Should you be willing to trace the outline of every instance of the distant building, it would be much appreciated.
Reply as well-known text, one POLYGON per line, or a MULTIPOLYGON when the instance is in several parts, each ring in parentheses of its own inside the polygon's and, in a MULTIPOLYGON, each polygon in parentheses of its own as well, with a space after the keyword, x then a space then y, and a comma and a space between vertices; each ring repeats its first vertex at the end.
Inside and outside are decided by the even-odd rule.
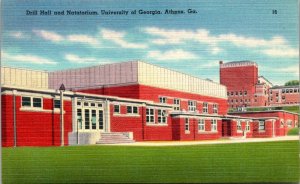
POLYGON ((275 86, 269 89, 269 103, 271 106, 288 105, 298 104, 300 103, 299 92, 299 86, 275 86))
POLYGON ((236 61, 232 62, 224 63, 220 60, 220 83, 227 87, 228 102, 229 108, 240 109, 244 107, 253 107, 274 106, 278 106, 296 104, 300 104, 299 86, 275 86, 263 76, 258 76, 258 66, 255 62, 251 61, 236 61))
POLYGON ((230 108, 238 108, 252 106, 268 106, 268 89, 272 84, 263 77, 262 76, 258 77, 258 66, 255 62, 251 61, 236 61, 232 62, 224 63, 220 60, 220 84, 227 86, 228 104, 230 108))

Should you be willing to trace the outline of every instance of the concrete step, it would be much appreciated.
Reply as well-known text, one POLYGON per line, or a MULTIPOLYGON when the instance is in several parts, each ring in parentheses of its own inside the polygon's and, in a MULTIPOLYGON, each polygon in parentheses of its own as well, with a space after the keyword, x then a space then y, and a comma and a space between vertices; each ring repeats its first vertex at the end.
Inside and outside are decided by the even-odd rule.
POLYGON ((114 144, 127 143, 131 143, 135 142, 135 141, 129 138, 126 134, 127 133, 117 132, 104 132, 106 133, 101 133, 101 137, 99 141, 96 142, 96 144, 114 144))

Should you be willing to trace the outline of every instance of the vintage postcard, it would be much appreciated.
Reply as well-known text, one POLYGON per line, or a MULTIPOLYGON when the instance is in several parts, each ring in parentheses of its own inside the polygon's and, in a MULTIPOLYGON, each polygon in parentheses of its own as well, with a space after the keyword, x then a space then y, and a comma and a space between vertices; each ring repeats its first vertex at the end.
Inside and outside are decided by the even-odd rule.
POLYGON ((211 0, 98 0, 20 0, 2 0, 1 5, 1 146, 2 166, 1 179, 2 183, 206 183, 299 183, 299 178, 299 39, 298 0, 264 0, 241 0, 233 1, 211 0))

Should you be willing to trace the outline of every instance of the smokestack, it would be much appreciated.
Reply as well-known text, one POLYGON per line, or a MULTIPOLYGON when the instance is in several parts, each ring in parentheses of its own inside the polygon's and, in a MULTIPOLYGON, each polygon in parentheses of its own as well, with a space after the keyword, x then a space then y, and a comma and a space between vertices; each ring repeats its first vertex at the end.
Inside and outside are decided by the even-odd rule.
POLYGON ((223 65, 223 61, 219 61, 220 66, 222 63, 223 65))

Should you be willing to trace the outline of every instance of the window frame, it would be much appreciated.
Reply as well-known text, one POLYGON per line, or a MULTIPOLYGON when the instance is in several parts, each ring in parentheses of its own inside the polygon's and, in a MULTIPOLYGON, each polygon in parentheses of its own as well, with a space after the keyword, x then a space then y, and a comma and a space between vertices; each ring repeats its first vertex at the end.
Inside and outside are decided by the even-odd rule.
POLYGON ((211 122, 211 132, 217 132, 218 131, 217 128, 217 119, 212 119, 211 122))
POLYGON ((60 99, 53 99, 53 108, 56 109, 60 109, 61 105, 60 99), (54 103, 58 101, 59 103, 59 107, 55 106, 58 104, 54 103))
POLYGON ((189 118, 185 118, 185 132, 190 132, 190 125, 189 118))
POLYGON ((32 103, 31 98, 30 96, 22 96, 21 99, 21 107, 32 107, 32 103), (24 102, 23 98, 29 98, 29 103, 31 104, 27 105, 23 105, 23 100, 24 102))
POLYGON ((241 120, 237 120, 237 125, 236 123, 237 129, 237 131, 242 131, 242 129, 241 120))
POLYGON ((197 102, 194 100, 188 100, 188 111, 191 112, 195 112, 197 109, 197 102))
POLYGON ((205 132, 205 119, 199 119, 198 122, 198 132, 205 132))
POLYGON ((167 97, 162 96, 160 97, 159 98, 159 102, 165 104, 167 103, 167 97))
POLYGON ((213 104, 213 112, 214 114, 218 114, 218 104, 213 104))
POLYGON ((180 108, 181 100, 177 98, 175 98, 173 99, 174 109, 176 111, 180 111, 180 108))
POLYGON ((132 114, 130 115, 139 114, 139 111, 137 106, 129 105, 127 106, 126 107, 126 114, 132 114), (137 111, 135 113, 134 110, 136 107, 137 111), (128 111, 130 108, 130 112, 128 111))
POLYGON ((114 114, 120 114, 121 113, 120 104, 114 104, 114 114), (118 111, 116 111, 116 107, 118 107, 118 111))
POLYGON ((146 123, 149 124, 155 124, 155 109, 153 108, 146 108, 146 123), (153 111, 153 114, 151 114, 151 111, 153 111), (153 121, 150 120, 153 118, 153 121))
POLYGON ((203 102, 203 105, 202 112, 206 114, 208 113, 208 103, 207 102, 203 102))
POLYGON ((265 131, 265 121, 261 120, 259 120, 259 131, 265 131), (263 127, 263 128, 262 129, 262 127, 263 127))
POLYGON ((250 121, 246 121, 246 131, 249 132, 250 130, 250 121))
POLYGON ((162 109, 158 109, 157 112, 157 117, 158 119, 157 120, 158 124, 167 124, 167 111, 162 109))
POLYGON ((43 109, 43 97, 27 96, 21 96, 21 107, 24 108, 30 108, 39 109, 43 109), (24 102, 23 98, 30 98, 30 107, 29 105, 25 105, 24 107, 23 102, 24 102), (40 106, 34 106, 34 99, 40 99, 40 106))

